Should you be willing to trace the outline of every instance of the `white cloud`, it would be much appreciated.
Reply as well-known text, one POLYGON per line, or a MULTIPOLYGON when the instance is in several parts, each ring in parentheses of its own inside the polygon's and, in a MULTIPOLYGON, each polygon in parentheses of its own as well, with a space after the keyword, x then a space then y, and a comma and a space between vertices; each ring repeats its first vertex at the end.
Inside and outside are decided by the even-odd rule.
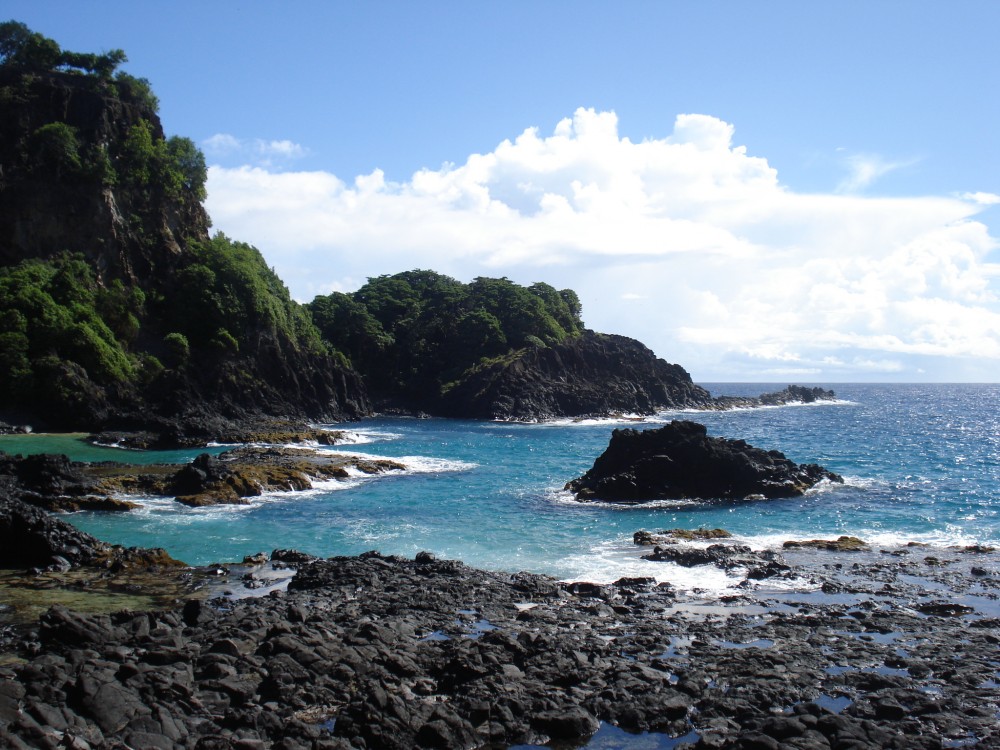
POLYGON ((991 205, 1000 204, 1000 196, 992 193, 980 192, 968 192, 961 194, 961 198, 968 200, 984 205, 991 205))
POLYGON ((249 162, 257 167, 272 168, 302 158, 309 153, 305 147, 288 140, 241 139, 230 134, 220 133, 205 139, 200 145, 209 160, 232 162, 239 164, 249 162))
MULTIPOLYGON (((487 153, 470 155, 463 164, 419 171, 405 182, 390 182, 379 169, 347 182, 330 173, 280 171, 254 160, 260 153, 228 135, 210 139, 216 151, 238 147, 245 159, 243 166, 210 168, 208 208, 218 229, 259 246, 300 300, 331 289, 355 289, 367 276, 427 267, 467 280, 477 275, 505 275, 524 283, 541 280, 580 292, 586 320, 593 328, 635 336, 704 379, 745 378, 794 371, 840 379, 888 372, 904 377, 933 360, 1000 361, 1000 309, 996 279, 1000 268, 987 260, 998 244, 975 216, 997 197, 977 192, 956 197, 872 198, 849 194, 801 194, 784 187, 768 162, 733 144, 734 126, 707 115, 679 115, 670 136, 634 142, 620 135, 615 113, 581 109, 546 136, 531 127, 487 153)), ((872 162, 855 170, 858 187, 901 165, 872 162)), ((294 156, 302 147, 270 145, 270 153, 294 156)))
POLYGON ((878 155, 866 154, 852 154, 845 159, 849 174, 839 185, 837 191, 843 193, 853 193, 864 189, 883 176, 898 169, 912 166, 917 160, 889 161, 878 155))

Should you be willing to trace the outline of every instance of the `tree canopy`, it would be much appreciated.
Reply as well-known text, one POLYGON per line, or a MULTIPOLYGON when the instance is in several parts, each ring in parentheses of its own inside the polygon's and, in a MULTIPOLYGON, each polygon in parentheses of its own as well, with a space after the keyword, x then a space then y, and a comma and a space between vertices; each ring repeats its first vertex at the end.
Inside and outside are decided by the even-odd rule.
POLYGON ((32 71, 72 70, 83 71, 104 79, 110 79, 121 64, 128 60, 122 49, 115 49, 99 54, 74 52, 63 50, 57 42, 37 32, 34 32, 21 22, 12 20, 0 23, 0 66, 16 68, 32 71))
POLYGON ((558 291, 544 282, 525 287, 504 278, 479 277, 467 284, 429 270, 415 270, 372 278, 353 294, 336 293, 315 298, 308 306, 323 338, 333 347, 347 355, 377 392, 420 397, 440 392, 472 367, 529 346, 548 346, 580 334, 583 329, 579 299, 573 290, 558 291))

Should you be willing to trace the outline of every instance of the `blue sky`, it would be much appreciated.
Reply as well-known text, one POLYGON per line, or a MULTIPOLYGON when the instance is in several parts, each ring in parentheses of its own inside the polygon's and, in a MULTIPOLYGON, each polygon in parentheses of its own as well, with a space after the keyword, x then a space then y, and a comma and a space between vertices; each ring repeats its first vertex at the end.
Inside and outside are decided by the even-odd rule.
POLYGON ((201 2, 145 3, 6 0, 3 13, 79 52, 125 48, 128 71, 153 82, 166 132, 193 138, 212 163, 208 205, 217 229, 259 247, 299 299, 359 286, 369 276, 422 267, 465 279, 487 274, 578 289, 591 328, 634 336, 702 381, 998 380, 1000 359, 998 76, 994 57, 1000 2, 525 2, 483 3, 201 2))

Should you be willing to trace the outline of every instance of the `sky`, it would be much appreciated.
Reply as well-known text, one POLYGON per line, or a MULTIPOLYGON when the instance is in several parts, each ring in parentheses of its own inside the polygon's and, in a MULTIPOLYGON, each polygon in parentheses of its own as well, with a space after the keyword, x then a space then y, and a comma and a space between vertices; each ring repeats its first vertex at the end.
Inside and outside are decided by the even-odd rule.
POLYGON ((1000 381, 1000 69, 995 60, 1000 4, 993 0, 785 2, 705 1, 308 2, 3 0, 0 17, 21 21, 73 51, 126 50, 125 70, 152 82, 165 131, 194 139, 210 164, 207 207, 215 229, 258 248, 300 302, 334 291, 354 291, 370 277, 419 268, 436 270, 466 282, 483 275, 577 290, 589 328, 638 338, 666 360, 683 365, 698 382, 1000 381))

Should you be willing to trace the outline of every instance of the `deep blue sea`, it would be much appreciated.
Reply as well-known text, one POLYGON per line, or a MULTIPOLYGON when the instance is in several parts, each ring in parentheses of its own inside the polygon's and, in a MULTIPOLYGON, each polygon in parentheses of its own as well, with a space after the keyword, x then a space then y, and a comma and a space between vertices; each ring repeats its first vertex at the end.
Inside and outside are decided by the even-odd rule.
MULTIPOLYGON (((161 546, 189 564, 235 561, 263 549, 294 548, 324 556, 375 551, 410 556, 422 550, 487 569, 542 572, 566 579, 610 581, 626 575, 651 575, 683 587, 718 591, 736 582, 724 573, 642 561, 631 539, 634 531, 722 526, 753 547, 778 547, 786 539, 856 535, 878 547, 916 541, 940 545, 1000 542, 1000 385, 833 385, 837 402, 722 412, 667 412, 640 422, 620 420, 519 424, 430 419, 374 419, 329 427, 350 431, 352 445, 316 449, 398 458, 411 468, 406 474, 326 483, 310 491, 267 495, 248 505, 189 509, 164 498, 143 498, 143 509, 126 514, 78 513, 67 517, 77 526, 107 541, 128 545, 161 546), (780 450, 796 462, 817 462, 847 478, 844 485, 825 484, 798 499, 739 503, 661 502, 638 506, 576 503, 561 487, 585 471, 606 446, 614 427, 653 428, 676 417, 706 423, 710 434, 743 439, 760 448, 780 450)), ((96 448, 63 439, 76 458, 148 461, 191 458, 199 451, 151 454, 96 448)), ((753 395, 782 388, 785 384, 706 384, 715 395, 753 395)), ((0 439, 0 450, 25 451, 31 439, 13 437, 0 439)))

